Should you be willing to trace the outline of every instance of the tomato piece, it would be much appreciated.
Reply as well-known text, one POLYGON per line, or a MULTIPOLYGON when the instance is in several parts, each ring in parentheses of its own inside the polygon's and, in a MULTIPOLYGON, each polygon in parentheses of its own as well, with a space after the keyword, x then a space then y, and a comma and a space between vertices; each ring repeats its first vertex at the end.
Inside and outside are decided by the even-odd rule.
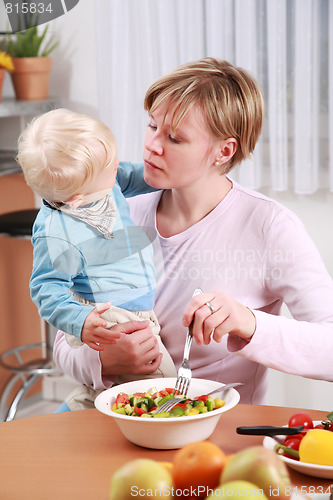
POLYGON ((134 408, 134 412, 140 415, 140 417, 143 413, 144 414, 148 412, 146 411, 142 408, 140 408, 136 406, 134 408))
POLYGON ((173 393, 174 392, 174 388, 166 388, 165 391, 169 394, 173 393))
POLYGON ((185 403, 179 403, 175 406, 180 408, 183 409, 186 407, 186 406, 188 402, 188 401, 183 402, 185 403))
POLYGON ((322 421, 322 423, 318 424, 313 428, 318 429, 322 429, 326 430, 333 431, 333 423, 329 421, 322 421))
MULTIPOLYGON (((288 423, 288 426, 291 427, 303 426, 305 430, 313 429, 313 423, 312 419, 308 413, 304 412, 300 412, 291 416, 288 423)), ((304 435, 306 434, 304 433, 300 433, 304 435)))
MULTIPOLYGON (((301 440, 302 439, 296 439, 298 438, 288 436, 285 441, 284 444, 286 446, 293 449, 298 451, 300 446, 301 440)), ((290 458, 295 458, 290 455, 286 454, 284 455, 287 456, 290 458)))
POLYGON ((129 396, 126 394, 118 394, 116 400, 116 404, 120 404, 124 405, 129 404, 129 396))
POLYGON ((147 393, 141 392, 136 392, 138 393, 134 393, 133 396, 135 396, 137 398, 141 397, 145 397, 145 394, 147 393))
POLYGON ((307 433, 302 432, 302 433, 291 435, 286 436, 286 440, 289 439, 295 439, 301 441, 304 436, 307 433))
POLYGON ((209 396, 207 395, 202 395, 198 397, 195 399, 203 401, 205 403, 208 399, 209 396))
POLYGON ((159 392, 159 396, 162 397, 164 397, 170 394, 165 390, 160 390, 159 392))

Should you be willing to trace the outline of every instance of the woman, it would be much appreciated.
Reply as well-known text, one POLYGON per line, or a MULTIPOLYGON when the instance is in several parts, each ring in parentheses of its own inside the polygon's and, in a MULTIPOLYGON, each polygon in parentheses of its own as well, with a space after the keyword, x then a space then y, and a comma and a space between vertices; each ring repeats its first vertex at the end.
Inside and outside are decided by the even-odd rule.
MULTIPOLYGON (((257 84, 247 72, 224 61, 208 58, 183 66, 156 81, 147 91, 145 105, 149 118, 144 147, 145 180, 149 185, 163 190, 131 199, 131 214, 136 224, 156 228, 162 253, 164 270, 158 281, 155 310, 161 326, 161 337, 178 369, 182 359, 186 328, 194 318, 193 331, 196 341, 192 346, 190 363, 194 377, 212 379, 223 382, 239 381, 245 383, 239 390, 242 403, 264 403, 267 367, 316 379, 333 381, 333 284, 316 249, 296 216, 276 202, 231 181, 226 173, 252 153, 261 131, 263 115, 263 98, 257 84), (279 316, 283 301, 289 307, 294 319, 279 316), (191 299, 196 287, 202 288, 206 292, 191 299)), ((59 332, 56 340, 54 354, 56 362, 63 370, 81 382, 98 390, 110 387, 131 366, 132 373, 144 376, 158 368, 161 358, 155 341, 146 324, 136 322, 116 326, 122 335, 116 345, 109 346, 100 354, 86 348, 71 350, 66 344, 63 333, 59 332)))

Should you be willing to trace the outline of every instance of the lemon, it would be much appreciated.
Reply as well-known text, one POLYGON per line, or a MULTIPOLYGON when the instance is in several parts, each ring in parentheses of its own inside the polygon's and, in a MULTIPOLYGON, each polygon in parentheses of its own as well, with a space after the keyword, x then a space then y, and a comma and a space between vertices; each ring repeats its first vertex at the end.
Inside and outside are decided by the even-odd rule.
POLYGON ((302 439, 300 444, 299 451, 300 461, 320 465, 333 466, 333 432, 322 429, 310 429, 302 439))

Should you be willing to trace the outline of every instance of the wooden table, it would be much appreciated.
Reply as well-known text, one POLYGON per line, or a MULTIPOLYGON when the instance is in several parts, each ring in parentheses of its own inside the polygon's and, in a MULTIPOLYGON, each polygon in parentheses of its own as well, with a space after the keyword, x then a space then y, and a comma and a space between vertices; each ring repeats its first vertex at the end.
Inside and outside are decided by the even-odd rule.
MULTIPOLYGON (((114 471, 129 460, 142 457, 171 462, 176 450, 152 450, 139 447, 127 441, 120 432, 113 419, 95 410, 85 410, 23 419, 15 421, 0 423, 0 500, 108 500, 110 478, 114 471)), ((236 427, 242 425, 283 425, 287 423, 290 416, 301 409, 250 405, 239 405, 223 414, 210 440, 222 448, 227 455, 249 446, 262 444, 263 437, 258 436, 246 436, 235 434, 236 427)), ((333 481, 307 476, 290 469, 292 483, 304 489, 311 486, 314 493, 325 492, 333 481)), ((320 411, 306 410, 315 421, 324 418, 327 413, 320 411)))

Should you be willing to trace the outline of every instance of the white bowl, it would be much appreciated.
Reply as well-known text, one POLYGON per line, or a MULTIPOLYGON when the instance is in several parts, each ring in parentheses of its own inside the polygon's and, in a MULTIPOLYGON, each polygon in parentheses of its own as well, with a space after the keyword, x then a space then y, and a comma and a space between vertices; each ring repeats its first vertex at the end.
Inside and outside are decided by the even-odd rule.
MULTIPOLYGON (((222 414, 237 405, 240 398, 239 393, 233 388, 227 391, 223 397, 225 404, 222 408, 196 415, 190 416, 167 418, 143 418, 124 415, 113 412, 111 408, 117 396, 121 392, 128 394, 147 391, 154 386, 159 390, 175 386, 176 378, 158 378, 156 379, 147 379, 134 381, 115 386, 99 394, 95 401, 95 407, 103 413, 114 418, 124 436, 133 443, 143 447, 157 449, 175 449, 180 448, 189 443, 207 439, 213 432, 222 414)), ((224 385, 215 381, 192 378, 188 393, 189 398, 206 394, 224 385)), ((218 393, 213 397, 219 397, 218 393)))

